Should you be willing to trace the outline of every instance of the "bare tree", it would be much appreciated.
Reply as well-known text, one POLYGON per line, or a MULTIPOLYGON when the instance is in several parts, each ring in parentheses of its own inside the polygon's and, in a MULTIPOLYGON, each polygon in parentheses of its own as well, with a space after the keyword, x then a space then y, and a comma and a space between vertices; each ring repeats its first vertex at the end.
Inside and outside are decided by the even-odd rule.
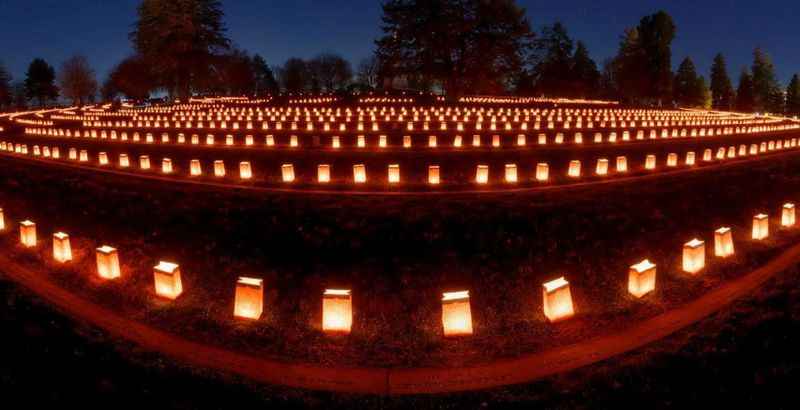
POLYGON ((339 55, 331 53, 324 53, 316 57, 308 63, 312 80, 316 80, 318 87, 328 92, 333 92, 348 86, 353 76, 352 68, 349 62, 339 55))
POLYGON ((85 101, 91 101, 98 91, 98 85, 95 76, 95 72, 90 66, 85 56, 76 55, 64 62, 59 73, 59 82, 63 97, 72 100, 73 105, 83 105, 85 101))
POLYGON ((279 70, 278 74, 280 79, 281 85, 284 91, 290 93, 296 93, 305 91, 309 89, 309 77, 307 63, 303 60, 299 58, 289 58, 279 70))
POLYGON ((378 87, 379 77, 379 71, 378 60, 374 55, 361 60, 358 66, 357 81, 361 84, 374 89, 378 87))

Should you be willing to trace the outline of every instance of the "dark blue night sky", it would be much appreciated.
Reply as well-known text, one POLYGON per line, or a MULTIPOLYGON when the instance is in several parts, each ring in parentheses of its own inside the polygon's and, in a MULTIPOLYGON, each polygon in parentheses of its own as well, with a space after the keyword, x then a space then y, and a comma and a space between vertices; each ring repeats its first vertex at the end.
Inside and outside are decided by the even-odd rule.
MULTIPOLYGON (((673 16, 678 27, 678 36, 673 45, 673 62, 675 66, 688 54, 707 77, 711 60, 716 52, 722 51, 727 56, 732 78, 736 79, 741 68, 750 63, 752 48, 760 45, 773 57, 781 81, 786 82, 793 73, 800 72, 800 26, 796 23, 800 12, 800 0, 766 1, 724 1, 682 0, 660 1, 632 0, 568 0, 552 1, 518 0, 525 7, 535 30, 556 20, 564 21, 574 39, 585 40, 598 64, 615 53, 619 37, 624 28, 635 25, 640 17, 663 8, 673 16)), ((131 51, 127 36, 135 19, 136 0, 0 0, 0 59, 16 79, 20 79, 30 61, 36 57, 43 57, 56 67, 72 53, 86 54, 97 71, 101 81, 111 67, 131 51)), ((229 35, 237 45, 249 51, 262 54, 271 65, 280 64, 291 56, 310 57, 321 51, 339 52, 354 63, 371 53, 374 38, 379 34, 380 0, 223 0, 229 35)))

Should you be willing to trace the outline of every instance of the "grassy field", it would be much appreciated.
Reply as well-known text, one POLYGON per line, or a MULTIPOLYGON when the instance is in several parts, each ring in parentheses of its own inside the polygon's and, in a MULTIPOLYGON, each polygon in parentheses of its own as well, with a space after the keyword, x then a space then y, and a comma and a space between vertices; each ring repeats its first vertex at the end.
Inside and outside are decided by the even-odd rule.
POLYGON ((691 408, 703 406, 718 408, 795 408, 795 383, 800 374, 800 356, 796 348, 800 340, 800 292, 795 285, 800 273, 796 269, 779 276, 753 296, 694 326, 638 352, 578 371, 528 385, 464 394, 399 398, 387 398, 328 394, 259 386, 223 375, 181 366, 161 357, 140 351, 132 346, 65 318, 25 291, 0 278, 0 321, 3 325, 4 348, 0 354, 0 387, 4 401, 32 406, 78 406, 82 408, 112 408, 215 409, 235 407, 282 408, 290 409, 311 408, 339 409, 362 408, 475 409, 528 408, 562 409, 615 408, 646 404, 650 408, 691 408))
POLYGON ((654 315, 719 285, 725 279, 745 273, 796 239, 796 233, 776 231, 764 244, 748 241, 751 217, 760 211, 776 215, 782 203, 800 196, 800 162, 789 155, 768 161, 651 182, 532 194, 452 197, 340 197, 305 195, 268 195, 176 185, 46 167, 33 167, 17 161, 0 162, 0 198, 8 220, 35 219, 42 237, 61 229, 72 235, 77 260, 67 268, 50 263, 49 240, 34 253, 19 251, 16 235, 5 235, 3 247, 14 250, 17 260, 35 267, 47 266, 61 284, 134 318, 175 332, 263 356, 325 364, 401 366, 479 363, 576 342, 654 315), (723 263, 711 260, 706 272, 693 278, 679 271, 681 244, 696 236, 712 242, 711 232, 721 226, 733 226, 738 256, 723 263), (325 287, 348 287, 354 291, 355 325, 350 337, 327 337, 319 331, 321 293, 325 287), (475 336, 463 339, 443 339, 441 332, 440 294, 443 290, 471 289, 475 336), (265 318, 249 324, 232 320, 233 284, 239 275, 265 277, 267 287, 265 318), (540 283, 565 274, 572 284, 579 317, 554 326, 547 323, 541 311, 540 283), (174 303, 159 301, 152 293, 151 269, 161 258, 181 263, 186 294, 174 303), (659 265, 659 291, 637 301, 626 292, 627 267, 647 257, 659 265), (125 279, 115 284, 101 283, 94 275, 93 249, 105 243, 120 248, 125 279))

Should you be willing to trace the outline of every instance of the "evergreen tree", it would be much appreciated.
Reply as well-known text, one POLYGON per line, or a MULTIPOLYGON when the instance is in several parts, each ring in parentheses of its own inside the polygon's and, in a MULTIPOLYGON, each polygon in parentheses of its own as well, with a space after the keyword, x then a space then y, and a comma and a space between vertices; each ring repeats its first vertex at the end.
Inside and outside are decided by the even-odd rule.
POLYGON ((779 113, 783 113, 783 96, 781 88, 776 76, 774 66, 769 56, 759 48, 754 49, 754 59, 752 69, 752 76, 754 99, 754 109, 761 112, 765 111, 779 113))
POLYGON ((230 42, 226 37, 221 2, 217 0, 143 0, 138 9, 138 19, 130 36, 136 51, 146 59, 161 86, 175 96, 186 98, 202 83, 208 83, 208 77, 213 75, 212 64, 230 48, 230 42))
POLYGON ((607 79, 611 80, 607 86, 614 91, 622 101, 630 103, 638 103, 643 100, 647 89, 648 79, 646 68, 646 61, 645 52, 641 45, 638 29, 634 28, 628 28, 621 38, 618 54, 611 62, 607 71, 608 74, 607 79))
POLYGON ((573 43, 564 26, 559 21, 554 24, 543 28, 539 37, 534 44, 536 52, 536 61, 533 71, 535 82, 534 93, 554 97, 568 95, 573 83, 571 76, 573 63, 573 43))
POLYGON ((571 77, 573 82, 572 96, 584 98, 597 96, 599 94, 600 74, 595 61, 591 59, 586 45, 582 42, 578 40, 572 59, 571 77))
POLYGON ((253 69, 255 76, 255 95, 258 96, 273 95, 279 93, 279 88, 273 72, 262 56, 256 54, 252 60, 253 69))
POLYGON ((558 97, 584 97, 598 94, 600 75, 596 64, 591 58, 585 44, 579 41, 573 47, 573 42, 563 24, 557 22, 551 26, 546 26, 542 29, 541 34, 534 43, 534 66, 531 75, 534 85, 532 92, 536 94, 558 97))
POLYGON ((11 75, 9 74, 4 65, 0 62, 0 109, 4 109, 12 105, 13 101, 13 91, 11 83, 12 79, 11 75))
POLYGON ((27 98, 38 102, 40 107, 45 106, 46 103, 57 98, 59 94, 59 90, 55 84, 56 77, 54 68, 41 58, 38 58, 33 60, 28 69, 26 74, 25 87, 27 98))
POLYGON ((383 3, 382 30, 384 35, 376 41, 381 78, 404 77, 412 84, 423 86, 439 84, 448 95, 455 97, 465 92, 476 93, 494 93, 506 91, 524 73, 523 66, 532 37, 529 23, 525 15, 525 10, 519 7, 514 0, 389 0, 383 3))
POLYGON ((740 112, 753 112, 755 108, 755 101, 752 75, 745 68, 740 75, 739 83, 736 94, 736 110, 740 112))
POLYGON ((646 61, 644 65, 648 81, 648 87, 645 94, 652 101, 660 104, 670 99, 672 95, 672 77, 671 45, 676 33, 676 27, 671 16, 662 10, 652 15, 642 18, 637 28, 639 41, 646 61))
POLYGON ((598 87, 598 97, 602 99, 613 101, 620 101, 622 98, 617 87, 618 82, 615 76, 615 60, 610 58, 604 61, 600 75, 598 87))
POLYGON ((222 93, 233 96, 250 95, 254 94, 256 87, 256 74, 252 63, 252 59, 248 53, 240 49, 234 48, 227 54, 219 58, 215 66, 217 75, 212 78, 211 86, 217 90, 217 94, 222 93))
POLYGON ((792 78, 787 88, 786 93, 786 114, 793 116, 800 116, 800 79, 796 73, 792 78))
POLYGON ((698 76, 694 65, 691 59, 687 57, 681 63, 674 79, 674 99, 680 106, 689 107, 701 107, 705 105, 706 87, 704 78, 698 76))
POLYGON ((710 89, 704 76, 699 76, 696 85, 696 92, 699 97, 699 107, 705 109, 712 109, 712 94, 710 89))
POLYGON ((718 110, 729 110, 733 108, 735 101, 735 95, 731 80, 728 74, 726 63, 724 56, 720 53, 715 56, 711 69, 711 81, 712 107, 718 110))
POLYGON ((618 53, 608 68, 608 72, 614 80, 612 87, 621 100, 629 103, 640 104, 662 104, 672 98, 672 91, 671 44, 676 34, 676 27, 670 15, 662 11, 652 15, 644 17, 636 27, 626 29, 621 39, 618 53))

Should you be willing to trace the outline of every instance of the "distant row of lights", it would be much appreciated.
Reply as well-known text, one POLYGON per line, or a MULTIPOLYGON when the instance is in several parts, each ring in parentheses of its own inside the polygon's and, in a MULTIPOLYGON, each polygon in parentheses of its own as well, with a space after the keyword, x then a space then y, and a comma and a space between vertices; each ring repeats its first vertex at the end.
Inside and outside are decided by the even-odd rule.
MULTIPOLYGON (((189 119, 211 120, 252 119, 257 116, 262 121, 266 116, 274 121, 278 118, 285 122, 287 118, 293 118, 297 121, 304 117, 309 121, 315 117, 321 122, 324 117, 329 117, 332 121, 371 118, 373 122, 381 118, 386 122, 400 122, 412 117, 415 121, 483 121, 487 119, 505 121, 513 117, 514 122, 525 121, 549 121, 564 122, 599 121, 642 122, 644 126, 648 123, 684 122, 699 124, 707 123, 728 122, 734 123, 747 121, 760 123, 785 121, 784 118, 761 117, 700 112, 661 111, 639 110, 566 110, 492 109, 457 107, 409 107, 356 107, 352 109, 348 107, 306 108, 280 106, 263 109, 259 107, 254 110, 227 106, 209 107, 202 106, 194 107, 169 106, 152 112, 148 109, 125 109, 110 112, 91 110, 86 114, 78 115, 73 111, 64 110, 55 114, 50 112, 50 118, 66 120, 90 120, 102 117, 129 117, 133 120, 146 121, 171 121, 189 119)), ((35 112, 36 117, 43 118, 42 113, 35 112)))
MULTIPOLYGON (((728 128, 722 129, 681 129, 663 130, 659 133, 652 129, 648 135, 641 129, 631 138, 632 133, 626 130, 620 133, 610 131, 606 137, 600 132, 594 132, 592 140, 594 144, 650 140, 707 137, 718 135, 729 135, 776 132, 781 132, 800 127, 799 125, 770 126, 744 130, 728 128)), ((157 142, 168 145, 174 139, 169 133, 163 132, 157 140, 153 133, 144 133, 144 141, 138 131, 131 132, 130 138, 127 131, 107 130, 77 130, 48 128, 26 128, 23 133, 30 135, 76 138, 108 139, 115 141, 153 144, 157 142)), ((214 134, 206 134, 202 141, 200 135, 192 134, 189 138, 183 133, 178 133, 174 141, 180 144, 204 145, 213 146, 219 141, 214 134)), ((504 139, 514 137, 495 134, 491 136, 490 145, 495 148, 502 147, 504 139)), ((388 134, 376 135, 378 149, 391 146, 388 134)), ((340 149, 343 145, 343 137, 337 135, 329 136, 331 149, 340 149)), ((355 135, 355 148, 366 148, 368 144, 368 135, 355 135)), ((440 146, 440 139, 438 135, 432 134, 427 136, 427 148, 436 148, 440 146)), ((458 134, 453 136, 451 146, 455 148, 466 147, 464 136, 458 134)), ((517 134, 513 143, 518 147, 528 146, 528 136, 524 134, 517 134)), ((566 143, 566 134, 561 132, 551 135, 552 143, 559 145, 566 143)), ((300 147, 300 135, 289 135, 286 145, 292 148, 300 147)), ((471 137, 471 146, 478 148, 484 144, 485 136, 476 134, 471 137)), ((578 146, 585 143, 584 133, 577 132, 572 135, 572 143, 578 146)), ((223 145, 236 146, 237 135, 229 134, 224 137, 223 145)), ((269 147, 276 146, 276 135, 263 136, 264 146, 269 147)), ((412 148, 414 138, 410 135, 403 135, 402 140, 402 148, 412 148)), ((543 146, 548 144, 548 135, 544 133, 537 133, 536 144, 543 146)), ((255 138, 252 134, 244 135, 244 146, 255 146, 255 138)), ((320 135, 311 137, 319 139, 320 135)))
MULTIPOLYGON (((582 121, 575 122, 550 120, 540 121, 500 119, 450 120, 408 119, 401 116, 394 120, 365 119, 360 118, 356 121, 349 117, 344 119, 307 118, 303 120, 299 118, 275 117, 269 121, 259 118, 260 130, 283 129, 314 131, 346 131, 349 124, 355 123, 355 129, 359 131, 367 130, 380 131, 382 123, 392 128, 392 124, 406 124, 402 129, 411 130, 420 129, 424 130, 457 131, 474 130, 478 131, 489 130, 521 131, 546 129, 550 130, 595 129, 595 121, 589 120, 585 126, 582 121)), ((138 119, 127 121, 110 121, 84 120, 81 125, 88 128, 101 128, 105 127, 128 128, 225 129, 257 129, 256 124, 250 119, 243 123, 224 119, 206 121, 186 119, 160 120, 138 119)), ((774 126, 779 127, 797 125, 775 121, 724 121, 641 121, 639 129, 663 127, 723 127, 731 128, 735 126, 743 130, 774 126)), ((600 120, 598 127, 602 129, 619 129, 628 128, 637 129, 635 121, 612 121, 600 120)), ((25 125, 54 126, 52 121, 20 119, 16 121, 25 125)))
MULTIPOLYGON (((707 162, 757 155, 769 152, 796 148, 799 140, 795 137, 791 139, 766 141, 756 144, 734 146, 720 147, 715 152, 709 148, 702 151, 702 157, 698 159, 695 151, 687 151, 683 159, 683 166, 695 166, 700 160, 707 162)), ((34 145, 31 152, 33 156, 57 159, 61 159, 61 151, 59 147, 53 147, 34 145)), ((3 141, 0 144, 0 150, 25 155, 29 154, 28 145, 3 141)), ((520 182, 517 163, 509 163, 504 165, 504 182, 515 183, 520 182)), ((535 166, 535 181, 546 182, 550 180, 550 165, 544 161, 535 166)), ((317 168, 317 182, 322 184, 331 182, 332 168, 331 164, 319 164, 317 168)), ((367 170, 365 164, 354 164, 353 169, 353 184, 363 184, 367 182, 367 170)), ((598 157, 595 168, 595 176, 606 176, 612 172, 610 159, 598 157)), ((476 166, 475 183, 481 185, 489 184, 489 165, 480 164, 476 166)), ((285 183, 296 182, 295 166, 290 163, 284 163, 281 167, 281 180, 285 183)), ((427 184, 438 185, 442 182, 442 171, 439 165, 429 165, 427 184)), ((400 164, 388 164, 387 182, 392 185, 401 183, 400 164)), ((70 148, 67 155, 67 159, 86 163, 90 161, 89 151, 70 148)), ((244 180, 251 180, 255 174, 250 161, 241 161, 239 165, 239 179, 244 180)), ((579 178, 583 175, 582 162, 578 160, 571 160, 568 167, 567 178, 579 178)), ((614 161, 616 173, 626 173, 629 169, 627 156, 617 156, 614 161)), ((189 175, 195 177, 203 175, 203 168, 200 159, 192 159, 189 166, 189 175)), ((225 161, 218 160, 213 163, 213 175, 218 178, 227 176, 225 161)), ((173 162, 170 158, 162 158, 161 173, 171 175, 176 172, 173 162)), ((649 153, 645 158, 644 169, 650 171, 657 170, 657 156, 649 153)), ((666 158, 666 168, 677 168, 680 164, 680 159, 677 153, 669 153, 666 158)), ((147 171, 152 167, 149 155, 140 155, 139 160, 139 169, 147 171)), ((121 153, 118 157, 118 167, 125 169, 130 168, 131 160, 127 154, 121 153)), ((111 160, 106 152, 98 152, 97 164, 101 166, 110 165, 111 160)))
POLYGON ((411 97, 360 97, 358 101, 362 104, 410 104, 415 102, 415 99, 411 97))
POLYGON ((510 96, 506 97, 488 96, 472 96, 468 97, 463 97, 459 98, 459 102, 464 103, 495 104, 523 104, 546 103, 585 105, 618 105, 618 101, 580 99, 553 98, 537 97, 516 97, 510 96))
MULTIPOLYGON (((649 113, 611 112, 566 112, 545 110, 541 112, 517 111, 450 110, 402 109, 365 109, 359 108, 354 111, 348 108, 299 110, 282 108, 265 110, 239 110, 226 107, 214 111, 205 110, 171 111, 154 114, 143 113, 134 109, 111 112, 92 112, 88 115, 78 115, 70 111, 62 111, 57 114, 49 113, 49 119, 95 121, 102 117, 127 117, 134 121, 159 121, 163 122, 193 120, 251 120, 257 117, 260 121, 265 118, 284 121, 292 118, 297 121, 304 117, 309 123, 314 119, 322 123, 326 117, 333 121, 351 121, 356 118, 363 122, 367 117, 373 121, 400 122, 411 119, 416 122, 422 121, 457 122, 509 121, 518 122, 544 121, 561 123, 582 122, 629 122, 633 125, 638 122, 645 126, 661 124, 681 123, 692 124, 743 123, 747 122, 758 123, 780 122, 786 120, 781 118, 767 118, 748 116, 717 115, 703 114, 683 115, 683 113, 657 112, 649 113)), ((40 113, 36 113, 37 118, 44 118, 40 113)))

